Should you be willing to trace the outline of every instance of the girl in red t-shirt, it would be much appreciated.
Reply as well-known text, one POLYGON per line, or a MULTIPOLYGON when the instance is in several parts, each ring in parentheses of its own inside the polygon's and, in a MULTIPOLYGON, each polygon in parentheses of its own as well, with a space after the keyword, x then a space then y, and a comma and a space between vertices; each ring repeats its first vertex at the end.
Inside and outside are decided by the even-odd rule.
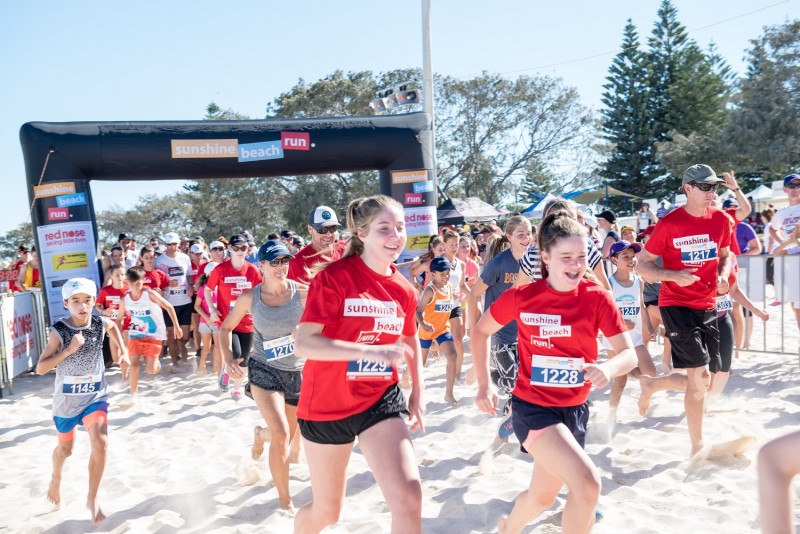
POLYGON ((298 356, 306 358, 298 408, 298 421, 305 444, 314 500, 300 509, 295 518, 295 532, 317 532, 338 520, 345 495, 346 469, 356 436, 391 511, 393 531, 413 533, 421 531, 421 482, 408 428, 399 415, 406 412, 412 421, 411 430, 424 430, 422 418, 424 411, 421 351, 415 321, 416 291, 393 265, 406 245, 405 219, 402 205, 387 196, 379 195, 352 201, 347 210, 347 225, 352 237, 342 258, 325 266, 312 281, 304 313, 297 330, 295 350, 298 356), (398 383, 397 367, 405 356, 413 383, 407 407, 398 383))
POLYGON ((499 519, 499 532, 517 532, 542 512, 551 507, 563 484, 570 489, 561 525, 564 532, 589 532, 594 520, 594 509, 600 493, 600 478, 592 461, 583 449, 589 413, 587 400, 591 387, 605 387, 612 377, 624 375, 636 366, 637 360, 627 328, 609 293, 596 283, 585 278, 587 271, 587 230, 565 212, 558 211, 547 215, 541 226, 539 236, 543 279, 530 284, 509 289, 496 300, 476 325, 473 335, 473 352, 478 382, 477 407, 493 416, 497 414, 498 396, 489 386, 488 342, 492 334, 511 321, 516 321, 518 329, 519 370, 512 398, 513 427, 523 449, 534 458, 534 471, 529 488, 518 497, 510 516, 499 519), (597 331, 602 331, 616 353, 615 357, 597 364, 597 331))
MULTIPOLYGON (((109 275, 111 279, 111 285, 107 285, 101 288, 96 300, 95 307, 100 314, 114 320, 120 329, 120 330, 127 345, 128 337, 128 331, 130 327, 130 314, 126 313, 121 316, 119 314, 120 302, 128 290, 125 275, 125 270, 124 265, 115 265, 109 271, 109 275)), ((110 342, 107 335, 103 341, 104 358, 107 353, 109 357, 113 357, 113 361, 118 361, 121 354, 120 349, 110 342)), ((121 373, 123 382, 127 379, 127 368, 121 373)))

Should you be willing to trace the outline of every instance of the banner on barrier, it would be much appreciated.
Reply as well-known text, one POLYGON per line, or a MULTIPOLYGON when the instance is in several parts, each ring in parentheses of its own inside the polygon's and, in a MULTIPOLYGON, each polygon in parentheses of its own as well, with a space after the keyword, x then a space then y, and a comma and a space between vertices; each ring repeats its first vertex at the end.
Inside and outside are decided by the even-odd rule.
POLYGON ((34 317, 33 295, 28 292, 0 299, 0 318, 2 322, 1 340, 5 353, 8 378, 13 378, 33 367, 37 364, 39 352, 36 345, 34 317))

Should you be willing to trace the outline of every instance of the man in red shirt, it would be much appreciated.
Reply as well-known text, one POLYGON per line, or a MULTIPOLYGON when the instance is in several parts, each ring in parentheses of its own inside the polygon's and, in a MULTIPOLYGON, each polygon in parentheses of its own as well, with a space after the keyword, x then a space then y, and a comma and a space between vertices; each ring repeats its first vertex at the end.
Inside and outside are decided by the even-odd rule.
POLYGON ((724 212, 712 206, 715 198, 717 185, 727 182, 706 165, 694 165, 684 172, 681 189, 687 198, 687 204, 669 213, 657 223, 651 237, 639 255, 639 272, 648 282, 663 281, 660 293, 659 304, 668 339, 672 342, 672 355, 674 368, 686 369, 688 378, 684 402, 693 456, 703 447, 702 426, 705 397, 714 373, 720 370, 719 333, 716 324, 715 295, 728 292, 728 278, 731 265, 729 250, 732 234, 730 219, 724 212), (663 268, 656 265, 658 256, 662 256, 663 268))
POLYGON ((345 248, 342 243, 336 242, 336 233, 340 225, 335 213, 329 206, 320 206, 311 211, 309 216, 308 231, 311 236, 311 242, 296 253, 289 266, 288 278, 307 284, 311 281, 309 270, 318 263, 337 260, 341 258, 345 248))

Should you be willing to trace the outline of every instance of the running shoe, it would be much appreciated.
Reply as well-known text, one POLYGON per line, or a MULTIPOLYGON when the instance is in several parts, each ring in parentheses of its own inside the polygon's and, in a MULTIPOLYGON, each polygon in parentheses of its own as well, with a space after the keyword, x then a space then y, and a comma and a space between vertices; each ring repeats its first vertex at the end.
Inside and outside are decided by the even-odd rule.
POLYGON ((498 429, 498 435, 501 440, 506 440, 514 433, 513 428, 512 416, 510 414, 500 425, 498 429))
POLYGON ((235 401, 240 401, 242 397, 242 393, 239 391, 235 391, 231 392, 231 398, 235 401))
POLYGON ((229 384, 230 378, 229 374, 226 371, 224 367, 220 373, 218 382, 219 388, 221 392, 227 392, 229 388, 229 384))

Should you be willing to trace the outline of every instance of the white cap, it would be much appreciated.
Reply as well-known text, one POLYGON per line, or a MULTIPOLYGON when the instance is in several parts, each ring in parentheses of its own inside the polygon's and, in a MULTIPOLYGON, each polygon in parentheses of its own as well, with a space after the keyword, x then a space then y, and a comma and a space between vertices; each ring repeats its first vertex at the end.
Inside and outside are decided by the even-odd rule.
POLYGON ((592 215, 588 214, 584 214, 584 223, 594 229, 598 229, 598 222, 596 218, 592 215))
POLYGON ((163 245, 158 245, 158 246, 155 251, 156 253, 160 254, 164 254, 166 251, 166 247, 162 244, 163 245))
POLYGON ((191 246, 190 251, 193 253, 198 254, 203 252, 204 251, 203 246, 198 244, 195 244, 191 246))
POLYGON ((339 226, 339 221, 333 209, 327 206, 319 206, 312 211, 309 216, 309 224, 316 227, 339 226))
POLYGON ((220 247, 225 248, 225 246, 221 241, 215 240, 216 241, 212 241, 209 245, 209 249, 212 249, 220 247))
POLYGON ((95 298, 97 294, 97 288, 95 283, 91 280, 84 278, 74 278, 68 280, 62 287, 62 296, 63 300, 67 300, 76 294, 83 293, 95 298))
POLYGON ((181 239, 179 235, 174 232, 170 232, 166 234, 165 235, 163 239, 163 240, 165 244, 179 244, 181 243, 181 239))
POLYGON ((205 265, 203 274, 209 276, 215 267, 216 267, 220 264, 217 262, 210 262, 205 265))

